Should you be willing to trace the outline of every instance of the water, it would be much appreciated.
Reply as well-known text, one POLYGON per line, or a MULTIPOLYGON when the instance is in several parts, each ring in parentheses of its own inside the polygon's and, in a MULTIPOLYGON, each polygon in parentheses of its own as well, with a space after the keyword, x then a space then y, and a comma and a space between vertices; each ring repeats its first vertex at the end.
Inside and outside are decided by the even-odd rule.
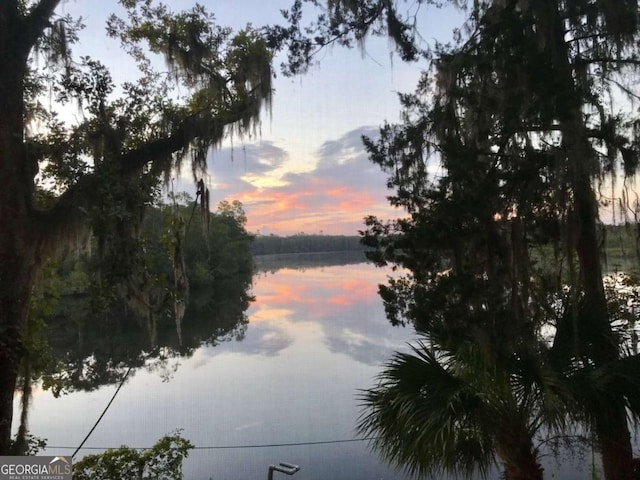
MULTIPOLYGON (((324 479, 405 479, 402 473, 386 467, 367 448, 366 442, 354 442, 268 447, 263 445, 341 441, 355 439, 354 425, 360 412, 357 396, 358 389, 370 387, 382 364, 395 350, 404 348, 411 335, 410 329, 393 328, 385 318, 376 287, 390 273, 363 263, 352 265, 308 268, 304 270, 286 268, 255 276, 252 294, 256 297, 247 312, 249 322, 243 338, 197 348, 186 358, 171 358, 152 371, 141 368, 134 371, 80 454, 94 453, 124 444, 134 447, 148 447, 165 434, 177 429, 197 447, 184 463, 185 479, 265 479, 268 464, 283 462, 299 464, 303 469, 293 477, 301 480, 324 479)), ((33 434, 48 439, 47 455, 71 454, 89 430, 115 391, 116 385, 103 385, 91 392, 80 391, 55 399, 48 391, 36 390, 30 414, 30 428, 33 434)))
MULTIPOLYGON (((393 328, 386 319, 376 288, 391 272, 363 263, 340 265, 315 258, 286 258, 287 268, 269 258, 268 272, 255 275, 250 293, 256 297, 244 312, 243 284, 225 286, 206 298, 193 297, 191 314, 185 319, 183 348, 178 347, 175 329, 170 322, 158 326, 157 340, 162 349, 150 360, 147 329, 129 320, 115 319, 113 324, 94 320, 83 335, 57 328, 56 349, 62 353, 71 376, 83 379, 72 393, 55 399, 50 392, 36 389, 30 413, 30 432, 48 440, 47 455, 70 455, 81 442, 115 392, 119 380, 130 365, 135 366, 115 401, 77 457, 125 444, 132 447, 149 447, 164 435, 177 429, 196 446, 184 463, 184 479, 254 480, 266 478, 268 465, 286 462, 300 465, 302 470, 292 477, 276 473, 274 479, 313 480, 404 480, 409 477, 383 464, 367 447, 367 442, 356 441, 355 425, 360 412, 357 390, 373 386, 375 376, 394 351, 405 349, 414 336, 410 329, 393 328), (91 371, 77 365, 96 365, 91 371)), ((589 479, 591 457, 570 460, 565 456, 558 462, 550 457, 544 458, 546 478, 589 479)))

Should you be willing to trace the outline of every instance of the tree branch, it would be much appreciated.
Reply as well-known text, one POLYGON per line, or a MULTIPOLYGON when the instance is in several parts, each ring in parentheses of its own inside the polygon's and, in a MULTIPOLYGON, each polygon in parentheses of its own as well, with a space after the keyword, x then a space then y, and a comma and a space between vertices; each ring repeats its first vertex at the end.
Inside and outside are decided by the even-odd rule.
POLYGON ((50 24, 49 18, 50 19, 61 0, 40 0, 33 8, 25 20, 25 29, 27 37, 27 41, 25 45, 29 51, 32 49, 39 37, 47 26, 50 24))
POLYGON ((640 100, 640 95, 633 92, 631 89, 624 85, 620 82, 616 80, 611 78, 607 78, 606 81, 607 81, 614 84, 630 97, 637 99, 635 100, 640 100))
POLYGON ((591 58, 577 58, 575 61, 576 64, 583 64, 606 63, 613 63, 623 65, 627 65, 640 66, 640 59, 634 58, 626 58, 604 57, 595 57, 591 58))
MULTIPOLYGON (((173 154, 185 150, 199 138, 210 144, 214 144, 223 138, 225 127, 245 120, 245 109, 232 105, 214 117, 209 110, 201 110, 186 117, 167 136, 150 141, 135 149, 124 151, 118 157, 112 159, 116 174, 123 178, 129 178, 141 174, 143 169, 149 165, 152 169, 151 174, 158 174, 172 167, 167 161, 173 154)), ((47 211, 34 211, 34 219, 45 242, 49 239, 56 243, 69 232, 75 232, 86 220, 83 212, 91 208, 91 196, 97 176, 94 172, 84 176, 61 195, 53 208, 47 211)), ((247 108, 251 107, 249 99, 247 108)))

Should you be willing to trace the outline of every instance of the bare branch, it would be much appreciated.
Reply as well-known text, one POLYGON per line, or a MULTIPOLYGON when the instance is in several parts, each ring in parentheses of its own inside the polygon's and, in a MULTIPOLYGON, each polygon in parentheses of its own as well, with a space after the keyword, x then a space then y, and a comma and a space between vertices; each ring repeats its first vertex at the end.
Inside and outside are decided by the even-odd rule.
POLYGON ((611 78, 607 78, 606 80, 610 83, 612 83, 622 90, 628 97, 633 98, 637 100, 640 100, 640 95, 633 92, 631 89, 624 85, 620 82, 616 80, 611 78))

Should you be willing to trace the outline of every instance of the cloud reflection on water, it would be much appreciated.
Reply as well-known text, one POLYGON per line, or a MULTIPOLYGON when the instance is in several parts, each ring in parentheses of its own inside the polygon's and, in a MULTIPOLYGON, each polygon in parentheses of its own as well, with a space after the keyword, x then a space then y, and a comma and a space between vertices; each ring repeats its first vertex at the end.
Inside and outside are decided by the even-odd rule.
MULTIPOLYGON (((258 278, 254 286, 255 303, 251 306, 249 314, 250 332, 255 328, 259 328, 261 332, 253 332, 266 352, 273 354, 273 341, 266 342, 270 335, 277 337, 277 324, 285 320, 295 339, 295 331, 304 323, 312 322, 318 325, 322 333, 322 341, 331 352, 344 354, 361 363, 368 365, 379 365, 393 353, 402 342, 410 339, 411 333, 408 329, 392 328, 385 317, 377 291, 377 285, 386 281, 387 272, 364 263, 355 265, 328 267, 310 270, 280 269, 277 275, 265 275, 258 278), (270 333, 262 331, 270 328, 270 333), (287 310, 281 309, 284 304, 287 310)), ((252 349, 255 353, 260 349, 252 349)))
MULTIPOLYGON (((409 338, 409 330, 392 328, 385 318, 381 302, 376 293, 377 284, 385 280, 385 272, 364 264, 304 269, 285 268, 255 278, 252 293, 256 299, 247 312, 249 321, 245 334, 225 342, 201 346, 189 357, 180 358, 181 365, 169 381, 163 383, 156 372, 142 370, 128 380, 104 419, 89 441, 88 446, 150 446, 162 435, 176 428, 183 428, 185 437, 198 446, 267 444, 349 439, 354 437, 354 427, 359 411, 357 390, 369 387, 382 362, 409 338)), ((345 478, 356 480, 389 477, 389 471, 366 449, 366 443, 336 444, 276 449, 224 450, 195 450, 184 465, 185 479, 234 478, 234 472, 253 472, 240 478, 257 478, 270 462, 289 461, 303 465, 306 479, 345 478)), ((77 392, 58 399, 45 392, 34 402, 31 424, 34 434, 48 438, 51 445, 73 447, 84 435, 113 393, 114 385, 91 392, 77 392)), ((51 448, 46 454, 68 454, 67 449, 51 448)))

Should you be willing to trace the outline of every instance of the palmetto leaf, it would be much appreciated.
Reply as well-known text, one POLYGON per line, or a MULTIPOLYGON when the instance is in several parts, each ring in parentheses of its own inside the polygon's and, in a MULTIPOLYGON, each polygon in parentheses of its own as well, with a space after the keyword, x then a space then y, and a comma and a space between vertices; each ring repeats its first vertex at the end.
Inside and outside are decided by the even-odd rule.
POLYGON ((358 429, 362 435, 378 437, 373 441, 373 447, 392 463, 405 468, 412 474, 433 475, 448 472, 486 475, 489 469, 495 462, 492 433, 487 422, 488 418, 483 411, 488 407, 480 394, 467 382, 453 373, 454 357, 447 355, 436 356, 424 343, 420 343, 409 353, 398 353, 387 363, 384 371, 380 374, 378 387, 362 392, 361 399, 367 410, 360 419, 358 429))

